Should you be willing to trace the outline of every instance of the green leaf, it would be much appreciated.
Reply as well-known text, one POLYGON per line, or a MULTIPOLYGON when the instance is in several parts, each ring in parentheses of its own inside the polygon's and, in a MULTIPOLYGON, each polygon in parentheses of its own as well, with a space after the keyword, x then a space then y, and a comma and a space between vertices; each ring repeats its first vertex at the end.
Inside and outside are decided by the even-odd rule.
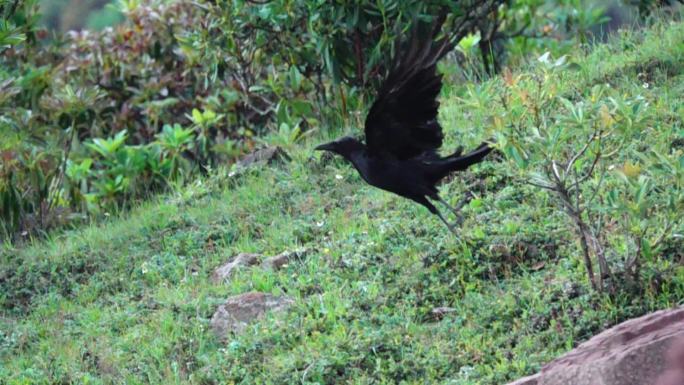
POLYGON ((192 111, 192 118, 193 122, 197 124, 201 124, 203 121, 203 117, 202 113, 197 109, 195 107, 192 111))
POLYGON ((217 120, 217 114, 213 111, 209 109, 206 109, 203 113, 202 115, 204 119, 205 122, 213 122, 216 118, 217 120))

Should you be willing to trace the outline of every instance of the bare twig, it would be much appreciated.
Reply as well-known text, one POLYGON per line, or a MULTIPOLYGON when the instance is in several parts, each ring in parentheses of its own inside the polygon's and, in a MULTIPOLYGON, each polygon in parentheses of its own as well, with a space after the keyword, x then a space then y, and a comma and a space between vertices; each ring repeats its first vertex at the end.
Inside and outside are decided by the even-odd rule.
POLYGON ((558 170, 558 165, 556 161, 554 160, 552 160, 552 169, 554 178, 558 184, 564 184, 562 181, 562 179, 558 170))
MULTIPOLYGON (((601 186, 604 180, 605 174, 605 169, 603 169, 600 174, 599 180, 590 198, 586 200, 586 203, 592 202, 597 196, 601 186)), ((583 181, 581 178, 580 183, 582 183, 585 179, 583 181)))
POLYGON ((533 186, 545 189, 556 192, 558 191, 556 187, 547 185, 540 184, 526 180, 525 183, 533 186))
POLYGON ((578 159, 582 156, 583 156, 589 147, 593 142, 597 135, 597 131, 595 131, 592 135, 587 141, 583 147, 579 152, 575 154, 567 164, 565 169, 565 173, 568 174, 571 168, 578 159))

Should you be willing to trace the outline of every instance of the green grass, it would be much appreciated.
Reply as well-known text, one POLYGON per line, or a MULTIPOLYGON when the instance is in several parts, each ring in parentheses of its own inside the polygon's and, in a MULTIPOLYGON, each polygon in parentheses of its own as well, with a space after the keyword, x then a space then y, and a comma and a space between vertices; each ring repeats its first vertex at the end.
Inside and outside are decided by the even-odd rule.
MULTIPOLYGON (((478 197, 465 208, 466 221, 459 237, 452 236, 441 223, 420 206, 365 185, 350 166, 339 160, 322 160, 311 151, 317 139, 287 148, 293 161, 230 177, 224 170, 118 218, 29 245, 4 247, 0 256, 0 384, 107 384, 112 383, 151 384, 316 384, 500 384, 534 372, 544 364, 603 329, 628 318, 677 304, 684 294, 684 271, 679 267, 669 269, 665 281, 637 292, 621 291, 612 296, 591 294, 571 225, 549 195, 519 182, 505 164, 491 159, 442 186, 443 195, 455 202, 467 188, 478 197), (256 322, 243 334, 221 342, 209 330, 209 318, 226 297, 254 290, 289 295, 297 301, 291 311, 256 322), (281 271, 240 270, 228 284, 213 284, 209 278, 214 268, 238 252, 256 252, 270 255, 303 247, 308 251, 281 271), (457 309, 440 320, 431 318, 431 310, 444 305, 457 309)), ((572 58, 583 68, 573 76, 545 80, 556 83, 560 92, 584 99, 591 85, 608 82, 622 94, 643 96, 671 134, 652 137, 654 141, 674 141, 682 119, 684 23, 664 23, 644 32, 627 32, 590 53, 572 58)), ((451 149, 458 142, 471 147, 490 134, 502 81, 496 79, 480 84, 449 85, 440 114, 451 149)), ((678 251, 675 246, 659 255, 658 265, 671 266, 678 251)))

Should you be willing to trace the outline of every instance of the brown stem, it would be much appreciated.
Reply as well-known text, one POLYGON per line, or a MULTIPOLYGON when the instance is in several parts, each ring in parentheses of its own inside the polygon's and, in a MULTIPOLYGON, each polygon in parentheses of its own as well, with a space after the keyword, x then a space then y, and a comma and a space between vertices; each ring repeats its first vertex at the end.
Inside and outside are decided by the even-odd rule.
POLYGON ((357 81, 362 85, 366 84, 363 76, 364 72, 364 64, 365 62, 361 42, 361 37, 358 29, 356 29, 354 33, 354 46, 356 59, 357 81))
MULTIPOLYGON (((593 264, 591 258, 591 252, 589 244, 589 240, 593 239, 588 227, 582 219, 578 206, 573 205, 573 201, 563 180, 559 174, 554 160, 553 165, 553 171, 551 173, 556 184, 555 190, 563 205, 564 210, 571 218, 577 227, 585 266, 589 280, 593 290, 598 291, 600 286, 597 284, 593 268, 593 264)), ((575 193, 580 194, 577 190, 575 193)))
POLYGON ((593 290, 598 291, 598 286, 596 282, 592 264, 588 242, 587 237, 587 233, 584 228, 584 224, 581 219, 575 221, 577 226, 579 227, 580 241, 581 246, 583 254, 585 265, 590 282, 593 290))

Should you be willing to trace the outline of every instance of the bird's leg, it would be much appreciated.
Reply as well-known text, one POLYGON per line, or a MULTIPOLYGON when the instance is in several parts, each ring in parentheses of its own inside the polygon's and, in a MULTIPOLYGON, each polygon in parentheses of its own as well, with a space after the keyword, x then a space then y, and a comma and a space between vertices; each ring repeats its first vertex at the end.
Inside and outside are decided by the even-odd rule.
POLYGON ((457 218, 457 223, 460 225, 463 221, 463 217, 460 213, 460 211, 465 205, 468 201, 472 194, 468 193, 467 193, 465 197, 458 203, 456 207, 453 207, 450 205, 443 199, 439 196, 437 196, 437 199, 448 208, 452 211, 452 212, 457 218))
POLYGON ((447 221, 441 213, 437 210, 436 209, 436 214, 440 219, 448 228, 452 233, 456 234, 456 230, 454 226, 447 221))
POLYGON ((440 220, 444 223, 453 234, 457 234, 455 227, 449 223, 439 210, 424 196, 415 196, 410 198, 423 205, 433 214, 438 216, 440 220))

